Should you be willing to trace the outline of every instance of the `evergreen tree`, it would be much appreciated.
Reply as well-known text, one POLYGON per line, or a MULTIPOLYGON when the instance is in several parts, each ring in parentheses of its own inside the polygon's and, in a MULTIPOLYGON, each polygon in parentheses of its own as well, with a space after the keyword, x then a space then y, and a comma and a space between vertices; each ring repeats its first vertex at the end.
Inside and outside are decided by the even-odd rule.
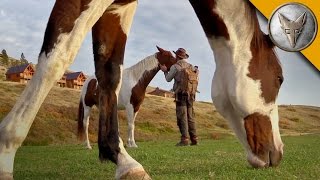
POLYGON ((24 55, 24 53, 22 53, 21 55, 20 62, 21 60, 20 64, 28 64, 28 61, 26 59, 24 55))
POLYGON ((9 65, 9 55, 8 57, 7 53, 5 49, 2 50, 3 60, 3 64, 7 66, 9 65))

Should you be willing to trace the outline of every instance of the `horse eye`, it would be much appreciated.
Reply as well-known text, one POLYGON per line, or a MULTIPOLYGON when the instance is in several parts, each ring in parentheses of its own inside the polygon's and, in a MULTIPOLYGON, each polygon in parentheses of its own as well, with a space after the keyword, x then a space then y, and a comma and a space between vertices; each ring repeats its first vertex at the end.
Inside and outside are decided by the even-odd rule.
POLYGON ((277 78, 280 84, 281 86, 282 84, 284 80, 285 79, 281 76, 278 76, 277 78))
POLYGON ((296 35, 297 34, 300 34, 302 32, 300 31, 302 30, 299 29, 295 30, 296 35))

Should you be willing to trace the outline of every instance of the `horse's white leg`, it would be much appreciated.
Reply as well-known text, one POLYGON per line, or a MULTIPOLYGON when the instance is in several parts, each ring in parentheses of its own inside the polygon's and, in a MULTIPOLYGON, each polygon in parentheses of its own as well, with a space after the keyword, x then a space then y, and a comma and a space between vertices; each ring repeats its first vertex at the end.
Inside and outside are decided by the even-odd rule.
POLYGON ((133 180, 137 179, 144 180, 149 180, 151 179, 148 174, 147 175, 142 166, 142 165, 132 158, 126 151, 123 145, 122 139, 119 136, 119 142, 120 151, 118 155, 118 160, 116 172, 116 179, 131 179, 133 180))
POLYGON ((126 106, 126 110, 128 123, 128 147, 136 147, 134 148, 138 147, 135 142, 134 135, 135 124, 134 123, 137 113, 134 113, 134 109, 132 105, 130 104, 126 106))
MULTIPOLYGON (((113 1, 99 0, 92 0, 87 8, 71 9, 74 11, 64 11, 64 8, 71 6, 66 2, 57 0, 51 16, 57 16, 54 18, 50 18, 47 28, 51 25, 45 36, 44 44, 39 57, 36 73, 25 89, 15 105, 9 113, 3 120, 0 125, 0 179, 13 179, 13 169, 15 153, 26 137, 36 115, 42 103, 50 90, 59 79, 61 78, 65 71, 73 61, 86 34, 105 10, 113 1), (80 13, 80 9, 84 9, 86 10, 80 13), (74 16, 78 13, 75 11, 79 11, 79 16, 74 16), (59 23, 55 21, 59 19, 59 23), (52 26, 53 23, 57 26, 52 26), (64 22, 63 24, 64 20, 69 20, 64 22)), ((77 3, 81 4, 80 1, 72 1, 73 3, 77 3)))
POLYGON ((88 129, 89 129, 89 121, 90 117, 91 107, 87 106, 85 106, 84 109, 84 114, 83 121, 85 132, 85 139, 86 137, 85 142, 86 146, 88 149, 92 149, 92 148, 90 144, 88 129))

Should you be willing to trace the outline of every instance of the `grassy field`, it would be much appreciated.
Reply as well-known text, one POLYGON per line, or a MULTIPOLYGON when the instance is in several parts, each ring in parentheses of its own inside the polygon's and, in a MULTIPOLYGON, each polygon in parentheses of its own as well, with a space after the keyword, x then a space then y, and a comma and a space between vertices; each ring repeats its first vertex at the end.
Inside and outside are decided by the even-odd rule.
MULTIPOLYGON (((139 142, 140 147, 136 149, 128 149, 129 153, 142 164, 153 179, 158 180, 188 179, 192 180, 199 179, 298 179, 320 179, 320 134, 316 135, 292 136, 282 137, 285 144, 285 151, 284 158, 281 164, 277 168, 257 169, 250 168, 246 161, 243 149, 235 138, 227 138, 219 140, 202 140, 200 146, 174 147, 175 141, 157 141, 139 142)), ((18 150, 15 162, 14 174, 16 180, 37 179, 114 179, 115 165, 111 163, 100 163, 98 160, 98 152, 96 144, 93 150, 87 150, 79 145, 64 145, 62 146, 24 146, 18 150)))

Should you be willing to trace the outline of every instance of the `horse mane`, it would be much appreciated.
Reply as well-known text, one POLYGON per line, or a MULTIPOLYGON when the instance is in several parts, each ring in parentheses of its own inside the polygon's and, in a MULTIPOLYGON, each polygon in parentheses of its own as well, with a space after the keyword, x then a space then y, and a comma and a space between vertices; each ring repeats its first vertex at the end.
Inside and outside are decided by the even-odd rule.
POLYGON ((158 67, 158 63, 159 64, 155 54, 148 56, 134 65, 133 65, 130 67, 125 69, 126 72, 131 72, 131 75, 136 79, 140 79, 141 77, 141 75, 143 75, 145 71, 149 71, 153 69, 158 67))
POLYGON ((251 27, 250 29, 253 29, 253 32, 252 43, 254 43, 254 47, 255 46, 259 48, 265 45, 265 34, 261 31, 255 7, 250 3, 249 2, 246 6, 245 4, 245 14, 250 23, 251 27))
MULTIPOLYGON (((267 63, 273 67, 275 67, 278 63, 281 67, 281 62, 280 62, 277 54, 275 51, 274 44, 271 40, 268 35, 263 32, 260 27, 256 11, 256 9, 253 5, 253 4, 249 2, 248 5, 245 6, 245 13, 250 22, 251 26, 252 24, 253 33, 252 42, 251 46, 255 47, 258 49, 263 49, 267 48, 271 50, 275 56, 276 61, 270 61, 270 59, 267 63)), ((265 55, 263 54, 259 54, 263 56, 265 55)), ((261 59, 265 59, 266 57, 265 58, 261 58, 261 59)))

